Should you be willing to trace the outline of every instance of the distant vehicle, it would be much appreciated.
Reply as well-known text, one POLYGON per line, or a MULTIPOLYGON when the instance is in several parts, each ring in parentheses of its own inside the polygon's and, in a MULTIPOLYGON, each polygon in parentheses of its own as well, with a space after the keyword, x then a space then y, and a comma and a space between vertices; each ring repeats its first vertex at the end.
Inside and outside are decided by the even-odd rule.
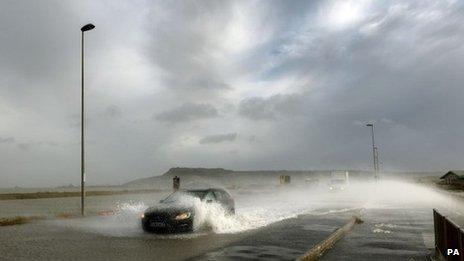
POLYGON ((309 186, 318 186, 319 184, 319 179, 315 178, 306 178, 305 180, 305 184, 309 186))
POLYGON ((334 191, 345 190, 349 185, 349 175, 348 171, 335 171, 331 173, 331 178, 329 184, 329 190, 334 191))
POLYGON ((216 203, 221 205, 228 214, 235 214, 235 203, 232 197, 225 190, 221 189, 209 188, 211 189, 185 190, 180 190, 173 193, 156 205, 147 209, 142 215, 141 220, 143 230, 147 232, 161 233, 180 232, 189 232, 193 231, 193 227, 195 216, 195 209, 193 200, 198 199, 206 203, 216 203))

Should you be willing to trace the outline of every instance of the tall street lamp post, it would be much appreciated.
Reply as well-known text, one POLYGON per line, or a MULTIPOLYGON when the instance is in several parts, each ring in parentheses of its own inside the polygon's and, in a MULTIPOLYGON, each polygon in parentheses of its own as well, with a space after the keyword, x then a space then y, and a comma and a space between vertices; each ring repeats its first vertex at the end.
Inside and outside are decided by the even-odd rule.
POLYGON ((85 203, 85 164, 84 135, 84 32, 94 29, 96 27, 92 24, 87 24, 81 28, 81 214, 83 217, 85 213, 84 209, 85 203))

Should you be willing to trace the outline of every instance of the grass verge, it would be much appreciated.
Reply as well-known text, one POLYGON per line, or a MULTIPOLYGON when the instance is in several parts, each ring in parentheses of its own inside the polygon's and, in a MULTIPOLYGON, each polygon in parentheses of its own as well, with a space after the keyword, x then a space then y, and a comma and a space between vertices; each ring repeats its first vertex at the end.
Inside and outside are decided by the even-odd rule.
POLYGON ((6 226, 19 225, 32 222, 32 221, 36 220, 45 219, 45 217, 43 216, 31 216, 27 217, 17 216, 18 217, 4 218, 0 218, 0 226, 6 226))
MULTIPOLYGON (((79 197, 82 193, 79 191, 74 191, 72 192, 44 192, 22 193, 14 193, 0 194, 0 200, 9 200, 30 199, 50 198, 71 197, 79 197)), ((87 191, 85 196, 100 196, 111 195, 132 194, 138 194, 158 192, 161 190, 149 189, 143 189, 141 190, 127 190, 105 191, 87 191)))

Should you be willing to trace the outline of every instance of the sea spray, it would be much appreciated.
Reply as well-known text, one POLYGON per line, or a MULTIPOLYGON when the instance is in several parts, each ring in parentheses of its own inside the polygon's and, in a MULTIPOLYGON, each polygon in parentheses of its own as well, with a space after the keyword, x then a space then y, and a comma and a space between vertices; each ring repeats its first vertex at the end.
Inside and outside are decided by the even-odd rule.
MULTIPOLYGON (((306 214, 337 213, 359 208, 371 209, 380 208, 397 208, 420 207, 428 208, 439 207, 451 208, 457 211, 464 211, 462 204, 453 199, 447 194, 425 186, 401 181, 381 181, 379 182, 354 182, 344 191, 331 192, 322 185, 318 188, 297 188, 290 186, 283 188, 268 188, 260 190, 240 190, 230 191, 236 202, 236 215, 229 215, 219 204, 206 202, 198 199, 193 199, 195 213, 194 232, 188 235, 172 236, 176 238, 194 237, 210 233, 226 234, 231 233, 238 233, 261 228, 276 222, 306 214)), ((115 207, 115 215, 104 217, 89 217, 81 219, 56 221, 55 223, 65 224, 69 227, 75 229, 83 229, 89 232, 113 236, 138 237, 142 236, 153 237, 170 237, 147 234, 142 231, 140 224, 140 217, 144 210, 153 205, 152 201, 138 201, 129 200, 118 202, 115 207)))

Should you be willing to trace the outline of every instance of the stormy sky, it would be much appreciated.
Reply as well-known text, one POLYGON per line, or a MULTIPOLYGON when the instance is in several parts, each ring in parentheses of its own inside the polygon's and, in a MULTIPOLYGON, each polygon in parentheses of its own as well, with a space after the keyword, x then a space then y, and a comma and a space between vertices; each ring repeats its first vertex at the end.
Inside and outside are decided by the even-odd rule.
POLYGON ((0 3, 0 187, 21 186, 54 186, 80 182, 80 27, 89 22, 96 24, 96 29, 86 33, 86 113, 87 181, 91 184, 119 184, 136 178, 162 174, 172 166, 221 167, 238 170, 279 169, 371 169, 370 131, 364 123, 375 122, 382 168, 386 170, 429 170, 462 169, 464 154, 464 72, 464 5, 462 1, 372 1, 366 0, 286 1, 27 1, 5 0, 0 3))

